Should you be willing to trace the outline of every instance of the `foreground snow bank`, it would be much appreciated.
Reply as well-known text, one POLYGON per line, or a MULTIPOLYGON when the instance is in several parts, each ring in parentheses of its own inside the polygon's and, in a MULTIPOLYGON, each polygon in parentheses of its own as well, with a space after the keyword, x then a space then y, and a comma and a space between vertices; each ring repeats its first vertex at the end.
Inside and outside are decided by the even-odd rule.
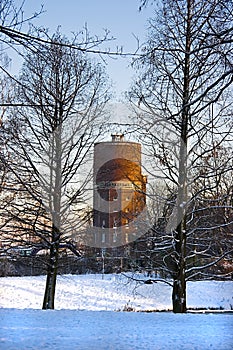
MULTIPOLYGON (((143 284, 130 280, 122 275, 65 275, 58 277, 56 293, 55 307, 57 310, 62 309, 88 310, 91 311, 112 311, 133 310, 137 311, 154 310, 172 310, 171 297, 172 291, 170 286, 163 283, 143 284)), ((0 308, 37 309, 41 309, 45 284, 45 276, 34 276, 30 277, 6 277, 0 278, 0 308)), ((187 304, 188 308, 221 308, 225 310, 231 310, 233 307, 233 281, 224 282, 218 281, 204 281, 202 282, 189 282, 187 286, 187 304)))
POLYGON ((232 323, 233 319, 232 315, 222 314, 195 315, 191 314, 176 315, 171 313, 132 313, 120 312, 61 310, 55 311, 0 309, 0 350, 29 350, 33 349, 67 350, 73 349, 90 350, 94 349, 103 350, 190 350, 231 350, 233 342, 232 323))

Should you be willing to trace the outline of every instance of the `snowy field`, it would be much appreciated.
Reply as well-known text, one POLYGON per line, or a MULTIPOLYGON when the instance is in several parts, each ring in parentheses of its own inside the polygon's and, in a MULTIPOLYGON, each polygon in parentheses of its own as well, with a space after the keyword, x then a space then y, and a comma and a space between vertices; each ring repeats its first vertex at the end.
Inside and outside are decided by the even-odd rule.
MULTIPOLYGON (((86 310, 93 311, 122 311, 128 308, 137 311, 172 310, 172 305, 171 301, 172 289, 168 284, 161 283, 147 284, 137 282, 127 278, 123 275, 119 274, 100 275, 68 275, 58 276, 56 291, 55 307, 57 310, 64 309, 86 310)), ((0 278, 0 308, 16 308, 23 309, 28 308, 41 309, 46 277, 44 276, 31 277, 6 277, 0 278)), ((202 282, 188 282, 187 287, 187 308, 221 308, 227 310, 233 309, 233 281, 204 281, 202 282)), ((134 275, 135 278, 143 278, 142 274, 138 276, 134 275)))
POLYGON ((133 282, 120 275, 65 275, 58 278, 55 306, 56 311, 41 311, 45 281, 45 276, 31 277, 14 277, 0 278, 0 349, 13 350, 47 349, 58 350, 74 349, 85 350, 132 350, 136 349, 145 350, 162 349, 233 350, 233 316, 232 312, 233 304, 233 282, 221 282, 217 281, 201 282, 189 282, 187 288, 187 308, 198 308, 223 309, 229 313, 216 313, 216 311, 206 314, 200 314, 190 313, 182 315, 176 315, 169 312, 121 312, 127 309, 137 311, 171 310, 171 287, 165 284, 157 283, 150 285, 133 282))
POLYGON ((208 350, 232 350, 233 341, 232 328, 233 315, 203 315, 197 314, 175 315, 171 313, 147 313, 92 311, 61 310, 57 311, 44 311, 29 309, 25 310, 3 309, 0 311, 1 319, 1 335, 0 350, 14 350, 49 349, 58 350, 125 350, 178 350, 185 349, 208 350))

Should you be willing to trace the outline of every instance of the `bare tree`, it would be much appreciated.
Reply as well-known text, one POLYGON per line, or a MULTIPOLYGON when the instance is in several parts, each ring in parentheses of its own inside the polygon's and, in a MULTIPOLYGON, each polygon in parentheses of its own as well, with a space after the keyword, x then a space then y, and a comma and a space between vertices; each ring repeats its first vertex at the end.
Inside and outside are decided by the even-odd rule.
POLYGON ((223 268, 225 264, 232 265, 232 227, 233 223, 232 210, 232 174, 233 169, 232 158, 232 148, 225 148, 222 146, 215 146, 209 154, 199 160, 193 169, 196 173, 192 187, 192 205, 189 209, 189 235, 193 239, 189 239, 190 243, 188 248, 190 259, 195 258, 195 264, 188 267, 187 278, 199 278, 203 276, 206 278, 211 278, 216 277, 219 272, 219 277, 230 276, 233 270, 233 266, 229 270, 223 268))
MULTIPOLYGON (((15 127, 8 122, 8 110, 6 106, 12 99, 12 94, 14 87, 12 80, 5 74, 0 70, 0 76, 1 98, 2 107, 0 107, 0 196, 1 200, 0 207, 0 246, 4 251, 5 243, 9 241, 9 237, 4 237, 3 230, 6 224, 7 220, 5 213, 6 209, 13 198, 12 192, 7 190, 7 185, 10 189, 9 181, 10 183, 10 177, 8 166, 11 160, 11 154, 7 151, 6 146, 9 141, 9 134, 4 131, 7 129, 11 129, 12 134, 15 127)), ((9 57, 2 50, 0 53, 0 63, 4 69, 7 69, 9 65, 9 57)))
POLYGON ((6 149, 6 145, 9 140, 9 131, 11 128, 11 134, 13 134, 14 125, 10 124, 8 119, 10 111, 8 107, 16 103, 15 102, 14 87, 16 80, 10 73, 11 60, 10 55, 14 50, 21 55, 23 47, 20 47, 15 40, 14 36, 11 37, 5 34, 4 30, 16 31, 21 30, 23 26, 27 24, 42 13, 42 7, 36 14, 36 12, 30 17, 25 17, 23 9, 24 1, 20 2, 16 5, 13 0, 2 0, 0 3, 0 82, 1 90, 0 113, 0 176, 1 214, 0 222, 2 227, 5 226, 6 220, 6 213, 3 214, 4 210, 11 201, 13 197, 12 191, 11 174, 9 174, 8 164, 11 162, 11 154, 6 149))
POLYGON ((10 55, 11 53, 16 52, 21 56, 23 52, 23 48, 29 40, 25 40, 24 45, 21 45, 17 37, 17 33, 20 33, 20 30, 25 29, 27 24, 29 25, 28 34, 27 32, 26 37, 34 27, 30 26, 32 20, 39 16, 44 11, 42 6, 39 11, 34 13, 29 17, 25 17, 24 8, 24 1, 20 2, 16 5, 14 0, 2 0, 0 4, 0 38, 1 42, 0 47, 0 52, 1 56, 0 63, 0 69, 1 73, 5 73, 10 76, 9 70, 5 63, 7 62, 1 58, 8 57, 8 62, 11 62, 10 55))
MULTIPOLYGON (((173 203, 173 209, 164 231, 172 238, 172 244, 168 251, 169 262, 173 278, 173 311, 181 313, 186 311, 186 296, 187 258, 188 218, 187 211, 193 200, 189 195, 189 189, 192 183, 191 170, 204 156, 213 151, 214 147, 212 140, 219 145, 223 143, 228 147, 232 147, 232 133, 231 110, 230 105, 232 101, 231 90, 233 68, 232 55, 232 2, 220 1, 212 1, 186 0, 178 1, 164 0, 158 7, 154 18, 150 20, 149 38, 143 48, 144 54, 142 58, 133 62, 141 72, 141 77, 135 84, 130 94, 130 98, 135 107, 140 132, 149 152, 153 155, 153 162, 148 170, 152 175, 163 176, 168 186, 175 188, 176 199, 173 203)), ((142 9, 148 1, 142 1, 142 9)))
MULTIPOLYGON (((21 132, 13 135, 13 140, 9 146, 15 157, 21 161, 9 167, 20 184, 37 205, 37 209, 42 208, 46 211, 48 219, 44 235, 41 229, 41 223, 37 224, 35 218, 39 221, 38 209, 35 211, 34 220, 30 220, 34 227, 34 234, 41 239, 50 251, 46 285, 43 305, 43 309, 54 309, 54 302, 59 250, 62 243, 67 242, 76 235, 80 224, 79 213, 85 207, 87 196, 87 184, 89 179, 88 162, 90 158, 93 144, 103 130, 103 123, 107 116, 105 108, 110 96, 106 78, 103 68, 98 62, 92 61, 84 54, 68 46, 68 42, 58 31, 53 37, 49 46, 41 45, 36 52, 27 56, 20 79, 21 87, 18 92, 19 101, 28 106, 17 109, 11 120, 19 122, 23 127, 21 132)), ((24 200, 24 211, 26 203, 24 200)))

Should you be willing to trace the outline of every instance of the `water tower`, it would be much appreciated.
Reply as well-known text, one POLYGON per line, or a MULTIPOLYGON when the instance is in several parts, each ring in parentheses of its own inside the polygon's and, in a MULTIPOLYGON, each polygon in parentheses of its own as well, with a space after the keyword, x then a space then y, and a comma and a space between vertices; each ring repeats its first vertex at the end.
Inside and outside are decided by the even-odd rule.
POLYGON ((136 220, 144 209, 146 201, 146 177, 142 175, 141 168, 141 147, 140 143, 125 141, 123 134, 112 134, 112 140, 107 142, 100 142, 95 144, 94 151, 94 191, 93 204, 94 208, 93 225, 95 229, 95 237, 96 245, 103 247, 111 247, 123 245, 133 240, 137 229, 136 220))

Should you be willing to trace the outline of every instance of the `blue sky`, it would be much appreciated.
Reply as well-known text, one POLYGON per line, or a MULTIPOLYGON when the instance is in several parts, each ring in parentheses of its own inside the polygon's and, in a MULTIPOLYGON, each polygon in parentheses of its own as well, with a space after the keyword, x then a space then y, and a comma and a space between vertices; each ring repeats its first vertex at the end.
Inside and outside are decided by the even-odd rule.
MULTIPOLYGON (((141 41, 145 41, 147 21, 151 14, 152 8, 150 7, 140 12, 138 9, 140 4, 140 0, 40 0, 35 1, 31 0, 25 0, 25 15, 29 16, 40 9, 40 4, 43 4, 45 12, 39 18, 33 22, 37 26, 43 26, 49 28, 52 34, 60 24, 61 32, 69 36, 73 32, 77 32, 81 30, 86 22, 91 34, 100 36, 104 34, 104 29, 110 30, 111 34, 116 40, 102 47, 109 47, 114 51, 117 46, 123 46, 124 52, 134 52, 137 47, 137 42, 133 35, 138 37, 141 41)), ((134 73, 132 69, 129 67, 130 59, 117 58, 119 59, 107 59, 107 72, 114 84, 118 98, 129 87, 131 79, 134 73)), ((22 1, 16 0, 17 3, 22 1)))

